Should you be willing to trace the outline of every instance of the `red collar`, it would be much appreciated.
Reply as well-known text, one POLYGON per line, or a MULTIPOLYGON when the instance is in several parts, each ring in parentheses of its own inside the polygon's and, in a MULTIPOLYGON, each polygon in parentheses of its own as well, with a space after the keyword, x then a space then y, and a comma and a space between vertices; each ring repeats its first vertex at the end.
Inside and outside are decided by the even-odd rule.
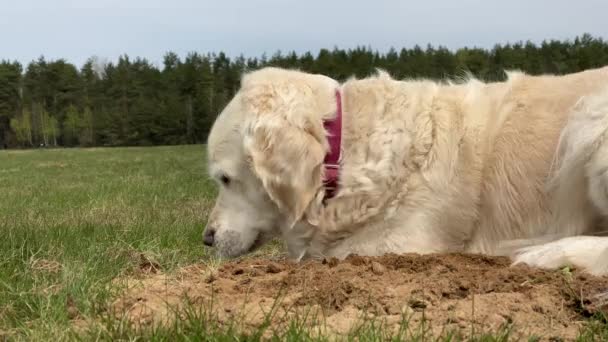
POLYGON ((324 174, 325 195, 324 199, 332 198, 336 193, 338 189, 339 173, 341 154, 342 122, 342 107, 341 94, 339 90, 336 90, 335 95, 336 96, 337 108, 336 117, 332 120, 324 121, 324 127, 328 135, 329 150, 325 157, 324 162, 325 176, 324 174))

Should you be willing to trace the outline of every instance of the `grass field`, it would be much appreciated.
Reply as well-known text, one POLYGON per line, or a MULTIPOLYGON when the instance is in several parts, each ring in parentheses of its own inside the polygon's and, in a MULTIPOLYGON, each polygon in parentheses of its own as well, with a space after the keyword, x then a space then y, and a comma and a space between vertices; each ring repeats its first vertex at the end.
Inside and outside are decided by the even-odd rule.
POLYGON ((143 257, 167 269, 201 260, 205 256, 200 239, 207 212, 214 194, 214 187, 207 178, 204 167, 204 150, 202 146, 182 147, 42 150, 0 152, 0 219, 0 329, 25 337, 60 337, 68 333, 70 314, 66 307, 67 301, 84 316, 95 316, 104 307, 112 289, 107 285, 114 277, 138 265, 143 257))
MULTIPOLYGON (((192 263, 213 261, 202 246, 201 239, 204 224, 215 194, 215 187, 206 175, 203 146, 80 149, 13 151, 0 151, 0 339, 18 340, 115 339, 131 340, 136 338, 163 340, 257 340, 263 333, 246 336, 232 328, 214 326, 201 311, 193 310, 186 319, 169 327, 159 327, 137 332, 120 321, 102 315, 118 289, 110 283, 118 276, 135 272, 142 267, 160 267, 167 272, 192 263), (73 318, 77 317, 101 321, 97 328, 84 332, 75 326, 73 318)), ((352 339, 381 340, 387 337, 380 328, 372 325, 353 334, 352 339)), ((598 323, 582 333, 581 340, 595 340, 608 335, 606 326, 598 323)), ((296 323, 280 338, 291 340, 309 339, 311 335, 296 323)), ((493 335, 479 336, 479 340, 505 340, 504 332, 497 332, 493 335)))

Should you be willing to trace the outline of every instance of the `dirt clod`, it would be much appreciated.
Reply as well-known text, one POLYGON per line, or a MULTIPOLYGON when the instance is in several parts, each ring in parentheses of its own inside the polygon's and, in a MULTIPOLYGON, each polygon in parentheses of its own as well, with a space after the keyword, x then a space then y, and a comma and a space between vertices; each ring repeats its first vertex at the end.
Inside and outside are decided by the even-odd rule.
POLYGON ((416 310, 416 309, 421 310, 419 309, 424 309, 427 307, 427 303, 424 301, 422 300, 412 299, 408 301, 409 306, 413 309, 416 310))
POLYGON ((140 260, 138 265, 140 270, 143 272, 148 273, 156 273, 161 270, 159 269, 161 268, 159 264, 146 256, 142 253, 140 253, 139 256, 140 260))
POLYGON ((280 265, 274 262, 269 262, 266 268, 266 272, 269 273, 278 273, 282 271, 283 269, 280 265))
POLYGON ((216 279, 216 278, 215 274, 212 273, 208 275, 205 279, 205 283, 211 283, 215 281, 216 279))
POLYGON ((386 270, 386 268, 382 265, 379 263, 375 261, 374 260, 371 264, 371 269, 374 274, 378 275, 382 275, 386 270))
POLYGON ((66 299, 66 308, 67 314, 70 319, 73 319, 77 317, 79 313, 79 311, 72 297, 73 296, 68 295, 66 299))

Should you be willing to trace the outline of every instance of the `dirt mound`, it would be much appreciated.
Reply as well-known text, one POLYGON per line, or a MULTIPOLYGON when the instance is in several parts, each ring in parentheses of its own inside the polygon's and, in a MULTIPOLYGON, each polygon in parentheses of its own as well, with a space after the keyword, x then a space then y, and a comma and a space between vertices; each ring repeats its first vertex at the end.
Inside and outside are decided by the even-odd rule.
POLYGON ((131 279, 129 289, 112 305, 134 322, 145 324, 174 317, 174 309, 183 305, 185 298, 194 305, 211 307, 220 323, 236 319, 246 327, 254 327, 260 324, 271 310, 278 310, 271 321, 278 326, 305 311, 316 313, 316 319, 307 323, 330 334, 346 334, 365 319, 379 319, 395 330, 406 316, 411 330, 424 321, 436 336, 446 329, 465 331, 495 330, 502 326, 512 325, 516 335, 573 338, 584 323, 584 319, 599 310, 607 308, 597 295, 608 290, 608 278, 592 277, 580 272, 547 272, 523 266, 510 267, 509 259, 457 254, 443 255, 388 255, 380 257, 366 257, 352 256, 342 261, 330 260, 295 263, 283 260, 248 259, 226 263, 214 271, 202 265, 190 266, 170 275, 156 273, 138 280, 131 279))

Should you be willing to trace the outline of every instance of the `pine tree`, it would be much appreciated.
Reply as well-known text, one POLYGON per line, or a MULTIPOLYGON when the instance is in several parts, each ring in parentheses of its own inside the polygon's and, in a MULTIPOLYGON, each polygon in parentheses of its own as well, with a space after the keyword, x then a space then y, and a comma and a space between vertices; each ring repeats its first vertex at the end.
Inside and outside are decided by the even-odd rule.
POLYGON ((272 65, 324 74, 341 81, 353 75, 360 78, 375 73, 376 68, 386 69, 396 79, 421 77, 439 79, 460 76, 466 71, 483 80, 491 81, 505 79, 504 70, 519 70, 533 74, 548 73, 563 74, 608 65, 608 43, 602 39, 585 34, 572 40, 553 40, 535 44, 529 41, 495 45, 492 49, 464 48, 453 51, 441 46, 433 46, 390 49, 384 54, 365 45, 351 49, 321 49, 315 54, 276 51, 269 59, 265 53, 259 57, 246 58, 242 56, 232 59, 222 52, 206 54, 188 53, 183 60, 171 51, 164 56, 162 68, 158 68, 143 58, 132 59, 125 55, 121 56, 115 64, 96 57, 89 58, 80 69, 63 59, 49 60, 41 57, 24 67, 15 62, 0 61, 0 147, 52 145, 69 146, 83 146, 102 145, 106 146, 199 143, 204 143, 214 120, 239 88, 241 75, 245 72, 272 65))
POLYGON ((85 108, 81 118, 79 141, 79 146, 90 146, 94 145, 94 127, 93 114, 89 107, 85 107, 85 108))
POLYGON ((0 148, 6 148, 11 144, 10 123, 12 118, 13 118, 20 112, 22 100, 21 95, 21 80, 22 66, 17 62, 1 61, 0 64, 0 148))
POLYGON ((49 141, 53 143, 51 144, 56 147, 58 146, 58 139, 60 135, 59 121, 53 116, 49 116, 47 126, 46 128, 47 132, 47 136, 49 137, 49 141))

